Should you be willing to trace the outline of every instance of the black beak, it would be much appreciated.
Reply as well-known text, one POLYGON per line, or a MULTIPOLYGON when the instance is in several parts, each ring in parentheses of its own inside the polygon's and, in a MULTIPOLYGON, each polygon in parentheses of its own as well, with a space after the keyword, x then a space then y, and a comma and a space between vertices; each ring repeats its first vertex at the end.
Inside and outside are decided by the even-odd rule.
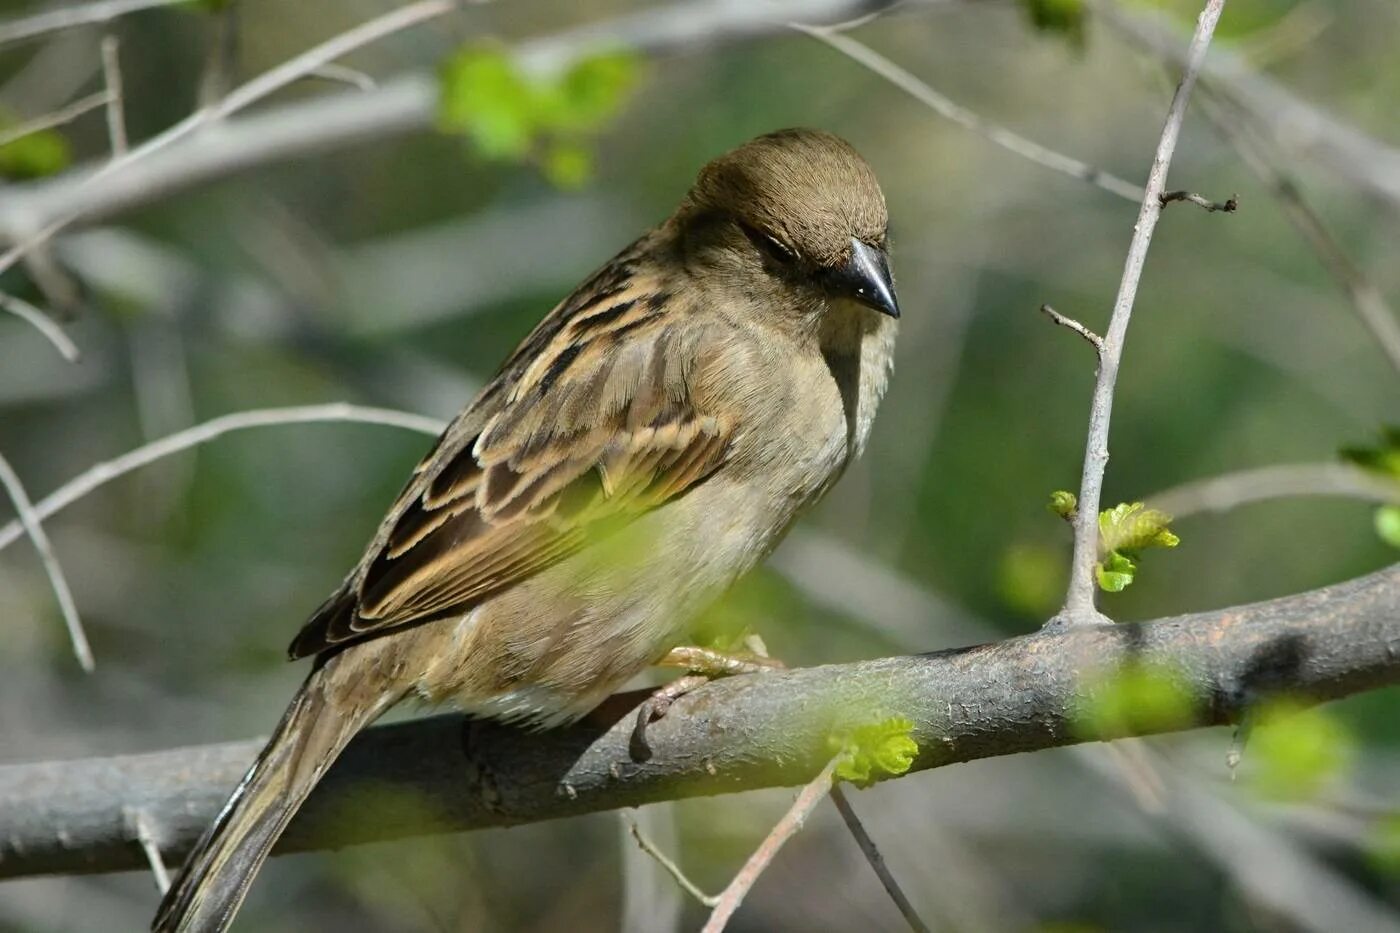
POLYGON ((828 282, 833 291, 851 298, 879 312, 894 318, 900 317, 887 255, 883 249, 870 246, 853 237, 851 257, 847 265, 842 269, 829 272, 828 282))

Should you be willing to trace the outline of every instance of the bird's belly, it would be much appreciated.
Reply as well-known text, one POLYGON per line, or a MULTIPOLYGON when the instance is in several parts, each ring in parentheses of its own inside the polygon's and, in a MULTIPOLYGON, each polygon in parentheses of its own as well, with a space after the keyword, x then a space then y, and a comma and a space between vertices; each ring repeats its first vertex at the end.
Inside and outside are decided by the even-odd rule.
POLYGON ((577 719, 681 641, 693 619, 774 546, 794 515, 787 496, 763 493, 717 478, 479 606, 459 620, 441 622, 432 660, 417 684, 418 694, 433 702, 450 701, 476 714, 548 726, 577 719))

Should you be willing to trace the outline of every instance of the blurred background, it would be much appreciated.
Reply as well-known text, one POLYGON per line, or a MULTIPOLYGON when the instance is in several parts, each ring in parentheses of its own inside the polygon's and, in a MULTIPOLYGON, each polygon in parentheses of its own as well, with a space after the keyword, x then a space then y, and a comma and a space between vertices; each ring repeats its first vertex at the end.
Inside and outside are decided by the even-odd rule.
MULTIPOLYGON (((1077 489, 1093 367, 1090 349, 1036 311, 1045 302, 1099 330, 1105 327, 1137 209, 1130 201, 1012 154, 948 120, 828 46, 782 27, 740 40, 705 35, 656 55, 612 48, 604 101, 545 148, 519 127, 392 133, 154 197, 56 239, 49 270, 11 268, 0 288, 51 313, 82 353, 71 365, 26 321, 0 312, 0 449, 36 501, 97 463, 197 423, 251 409, 344 401, 448 419, 558 298, 673 206, 704 161, 758 133, 796 124, 845 135, 874 165, 889 199, 903 326, 895 378, 865 457, 772 559, 715 612, 754 625, 775 655, 798 666, 949 647, 1031 631, 1058 607, 1066 578, 1070 530, 1044 506, 1052 489, 1077 489)), ((1400 922, 1400 692, 1392 688, 1326 706, 1244 759, 1231 781, 1228 730, 987 760, 894 780, 851 797, 921 912, 939 930, 1385 930, 1400 922)), ((349 568, 430 437, 395 426, 306 422, 237 432, 145 467, 88 494, 45 523, 97 658, 94 674, 79 669, 45 572, 26 539, 0 553, 0 763, 131 753, 266 734, 306 671, 283 660, 289 636, 349 568)), ((1336 464, 1339 447, 1374 443, 1400 400, 1400 377, 1283 207, 1199 108, 1190 111, 1170 184, 1241 204, 1232 216, 1173 205, 1154 239, 1119 379, 1105 505, 1140 499, 1187 481, 1273 464, 1336 464)), ((705 913, 635 848, 616 813, 568 821, 280 858, 267 865, 240 919, 244 930, 664 930, 697 928, 705 913)), ((1140 185, 1178 72, 1072 1, 1009 2, 910 3, 849 33, 980 116, 1140 185)), ((136 145, 228 89, 396 5, 385 0, 240 0, 178 4, 0 46, 0 110, 11 127, 102 89, 101 38, 118 36, 127 133, 136 145)), ((1133 586, 1100 602, 1116 620, 1143 619, 1280 596, 1360 575, 1395 561, 1373 503, 1344 496, 1277 499, 1214 513, 1181 508, 1178 548, 1147 554, 1133 586)), ((1213 50, 1387 145, 1400 145, 1400 7, 1386 0, 1230 0, 1213 50)), ((382 39, 256 106, 267 109, 413 74, 461 76, 516 43, 594 23, 600 33, 653 5, 623 0, 517 0, 467 8, 382 39)), ((757 883, 732 930, 904 929, 900 917, 827 805, 757 883)), ((704 889, 718 892, 790 802, 788 790, 650 806, 638 818, 704 889)), ((144 930, 158 898, 148 873, 0 882, 0 930, 144 930)), ((1396 206, 1304 153, 1266 150, 1297 181, 1345 253, 1384 296, 1400 296, 1396 206)), ((108 158, 108 127, 100 107, 27 143, 1 147, 0 217, 49 173, 108 158)), ((1198 7, 1171 1, 1119 11, 1188 29, 1198 7)), ((769 0, 693 5, 749 18, 769 0)), ((44 11, 48 4, 6 2, 5 21, 44 11)))

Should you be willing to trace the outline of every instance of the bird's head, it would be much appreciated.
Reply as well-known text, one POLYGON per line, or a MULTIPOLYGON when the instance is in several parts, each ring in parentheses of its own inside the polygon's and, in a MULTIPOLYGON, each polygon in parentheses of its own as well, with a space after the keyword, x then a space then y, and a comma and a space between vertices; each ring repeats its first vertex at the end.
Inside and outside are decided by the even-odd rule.
POLYGON ((747 277, 756 273, 774 285, 814 297, 851 299, 893 318, 899 315, 887 253, 888 216, 883 194, 869 164, 845 141, 830 133, 807 129, 788 129, 761 136, 711 161, 701 171, 677 218, 687 225, 688 252, 709 265, 747 277))

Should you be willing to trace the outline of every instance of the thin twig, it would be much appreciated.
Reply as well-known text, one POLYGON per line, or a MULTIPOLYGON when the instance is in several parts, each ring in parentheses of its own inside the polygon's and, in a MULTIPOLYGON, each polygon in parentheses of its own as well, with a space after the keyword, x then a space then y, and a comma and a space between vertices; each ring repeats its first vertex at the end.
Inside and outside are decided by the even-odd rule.
POLYGON ((1067 317, 1061 314, 1048 304, 1042 304, 1039 309, 1045 314, 1056 324, 1072 331, 1077 334, 1091 345, 1100 359, 1104 353, 1104 343, 1102 338, 1096 333, 1075 319, 1067 317))
MULTIPOLYGON (((151 442, 114 459, 96 464, 35 504, 34 513, 38 519, 45 519, 110 481, 162 458, 213 440, 229 432, 259 427, 327 422, 350 422, 389 425, 432 435, 440 433, 444 426, 442 422, 424 416, 388 409, 359 406, 346 403, 251 410, 222 416, 151 442)), ((0 528, 0 550, 22 536, 23 529, 17 521, 0 528)))
POLYGON ((713 909, 719 904, 720 897, 706 894, 685 875, 678 865, 659 849, 644 835, 635 819, 624 813, 623 818, 627 825, 631 834, 640 848, 654 859, 676 882, 684 891, 704 906, 713 909))
POLYGON ((1400 319, 1377 287, 1349 257, 1329 231, 1321 216, 1309 205, 1296 181, 1264 154, 1263 146, 1251 138, 1232 116, 1226 114, 1214 95, 1207 89, 1200 103, 1201 110, 1220 136, 1232 145, 1245 164, 1275 196, 1286 216, 1313 250, 1327 271, 1347 295, 1363 325, 1370 331, 1393 368, 1400 373, 1400 319))
POLYGON ((1159 198, 1161 205, 1165 207, 1172 203, 1179 202, 1191 203, 1209 212, 1217 212, 1234 213, 1238 208, 1238 201, 1237 196, 1233 195, 1224 202, 1213 202, 1201 195, 1183 190, 1162 193, 1159 198))
POLYGON ((224 97, 232 82, 231 74, 233 62, 236 57, 239 37, 239 4, 234 0, 220 7, 207 21, 211 35, 198 84, 197 101, 200 108, 211 107, 224 97))
POLYGON ((837 756, 830 760, 813 780, 803 787, 789 810, 774 827, 731 882, 719 896, 717 904, 700 933, 720 933, 754 884, 782 847, 802 826, 819 803, 833 789, 832 775, 842 756, 837 756))
POLYGON ((4 129, 0 131, 0 146, 6 145, 30 134, 66 124, 79 117, 108 103, 109 95, 105 90, 88 95, 52 112, 4 129))
POLYGON ((378 87, 377 81, 371 76, 360 70, 333 63, 328 63, 317 68, 310 72, 308 77, 351 86, 363 91, 371 91, 378 87))
POLYGON ((973 111, 953 101, 909 72, 862 43, 830 28, 793 23, 792 27, 832 47, 912 96, 939 114, 1007 150, 1039 165, 1091 184, 1114 195, 1136 203, 1143 198, 1143 188, 1077 159, 1057 152, 982 117, 973 111))
POLYGON ((114 35, 108 35, 103 38, 101 45, 101 56, 107 96, 107 107, 106 112, 111 154, 114 159, 123 156, 128 148, 124 114, 123 88, 119 60, 119 39, 114 35))
POLYGON ((1349 464, 1324 462, 1277 465, 1231 472, 1182 484, 1147 497, 1148 504, 1179 519, 1193 514, 1228 511, 1246 504, 1277 499, 1305 497, 1330 497, 1349 498, 1378 503, 1400 503, 1400 482, 1349 464))
POLYGON ((847 826, 884 887, 911 928, 918 933, 929 933, 930 929, 917 912, 890 871, 874 841, 861 822, 839 784, 833 784, 830 795, 847 826))
POLYGON ((38 516, 18 476, 5 458, 0 454, 0 481, 18 513, 18 522, 31 540, 47 574, 67 626, 74 653, 83 669, 90 673, 95 669, 94 658, 64 574, 38 516))
MULTIPOLYGON (((288 60, 240 86, 216 104, 197 110, 178 123, 93 172, 78 184, 84 187, 189 135, 204 125, 224 119, 301 79, 314 70, 361 47, 446 13, 455 8, 455 0, 421 0, 366 22, 288 60)), ((81 209, 63 215, 36 231, 30 233, 0 256, 0 274, 9 269, 29 251, 47 242, 81 215, 81 209)))
POLYGON ((7 293, 0 292, 0 306, 34 326, 57 350, 69 362, 77 362, 80 357, 80 351, 76 345, 50 316, 31 304, 7 293))
POLYGON ((0 46, 65 29, 81 26, 105 23, 132 12, 186 2, 186 0, 100 0, 6 21, 0 24, 0 46))
POLYGON ((1098 542, 1098 520, 1104 475, 1108 459, 1108 438, 1115 387, 1129 321, 1152 236, 1163 209, 1160 199, 1185 115, 1187 104, 1224 5, 1224 0, 1208 0, 1197 21, 1184 72, 1172 100, 1157 147, 1125 265, 1099 364, 1089 419, 1079 496, 1071 578, 1064 608, 1048 625, 1056 626, 1100 623, 1108 620, 1095 608, 1095 572, 1098 542))
POLYGON ((127 819, 146 858, 159 893, 164 895, 170 886, 170 877, 157 841, 150 827, 148 819, 141 810, 133 809, 127 811, 127 819))

